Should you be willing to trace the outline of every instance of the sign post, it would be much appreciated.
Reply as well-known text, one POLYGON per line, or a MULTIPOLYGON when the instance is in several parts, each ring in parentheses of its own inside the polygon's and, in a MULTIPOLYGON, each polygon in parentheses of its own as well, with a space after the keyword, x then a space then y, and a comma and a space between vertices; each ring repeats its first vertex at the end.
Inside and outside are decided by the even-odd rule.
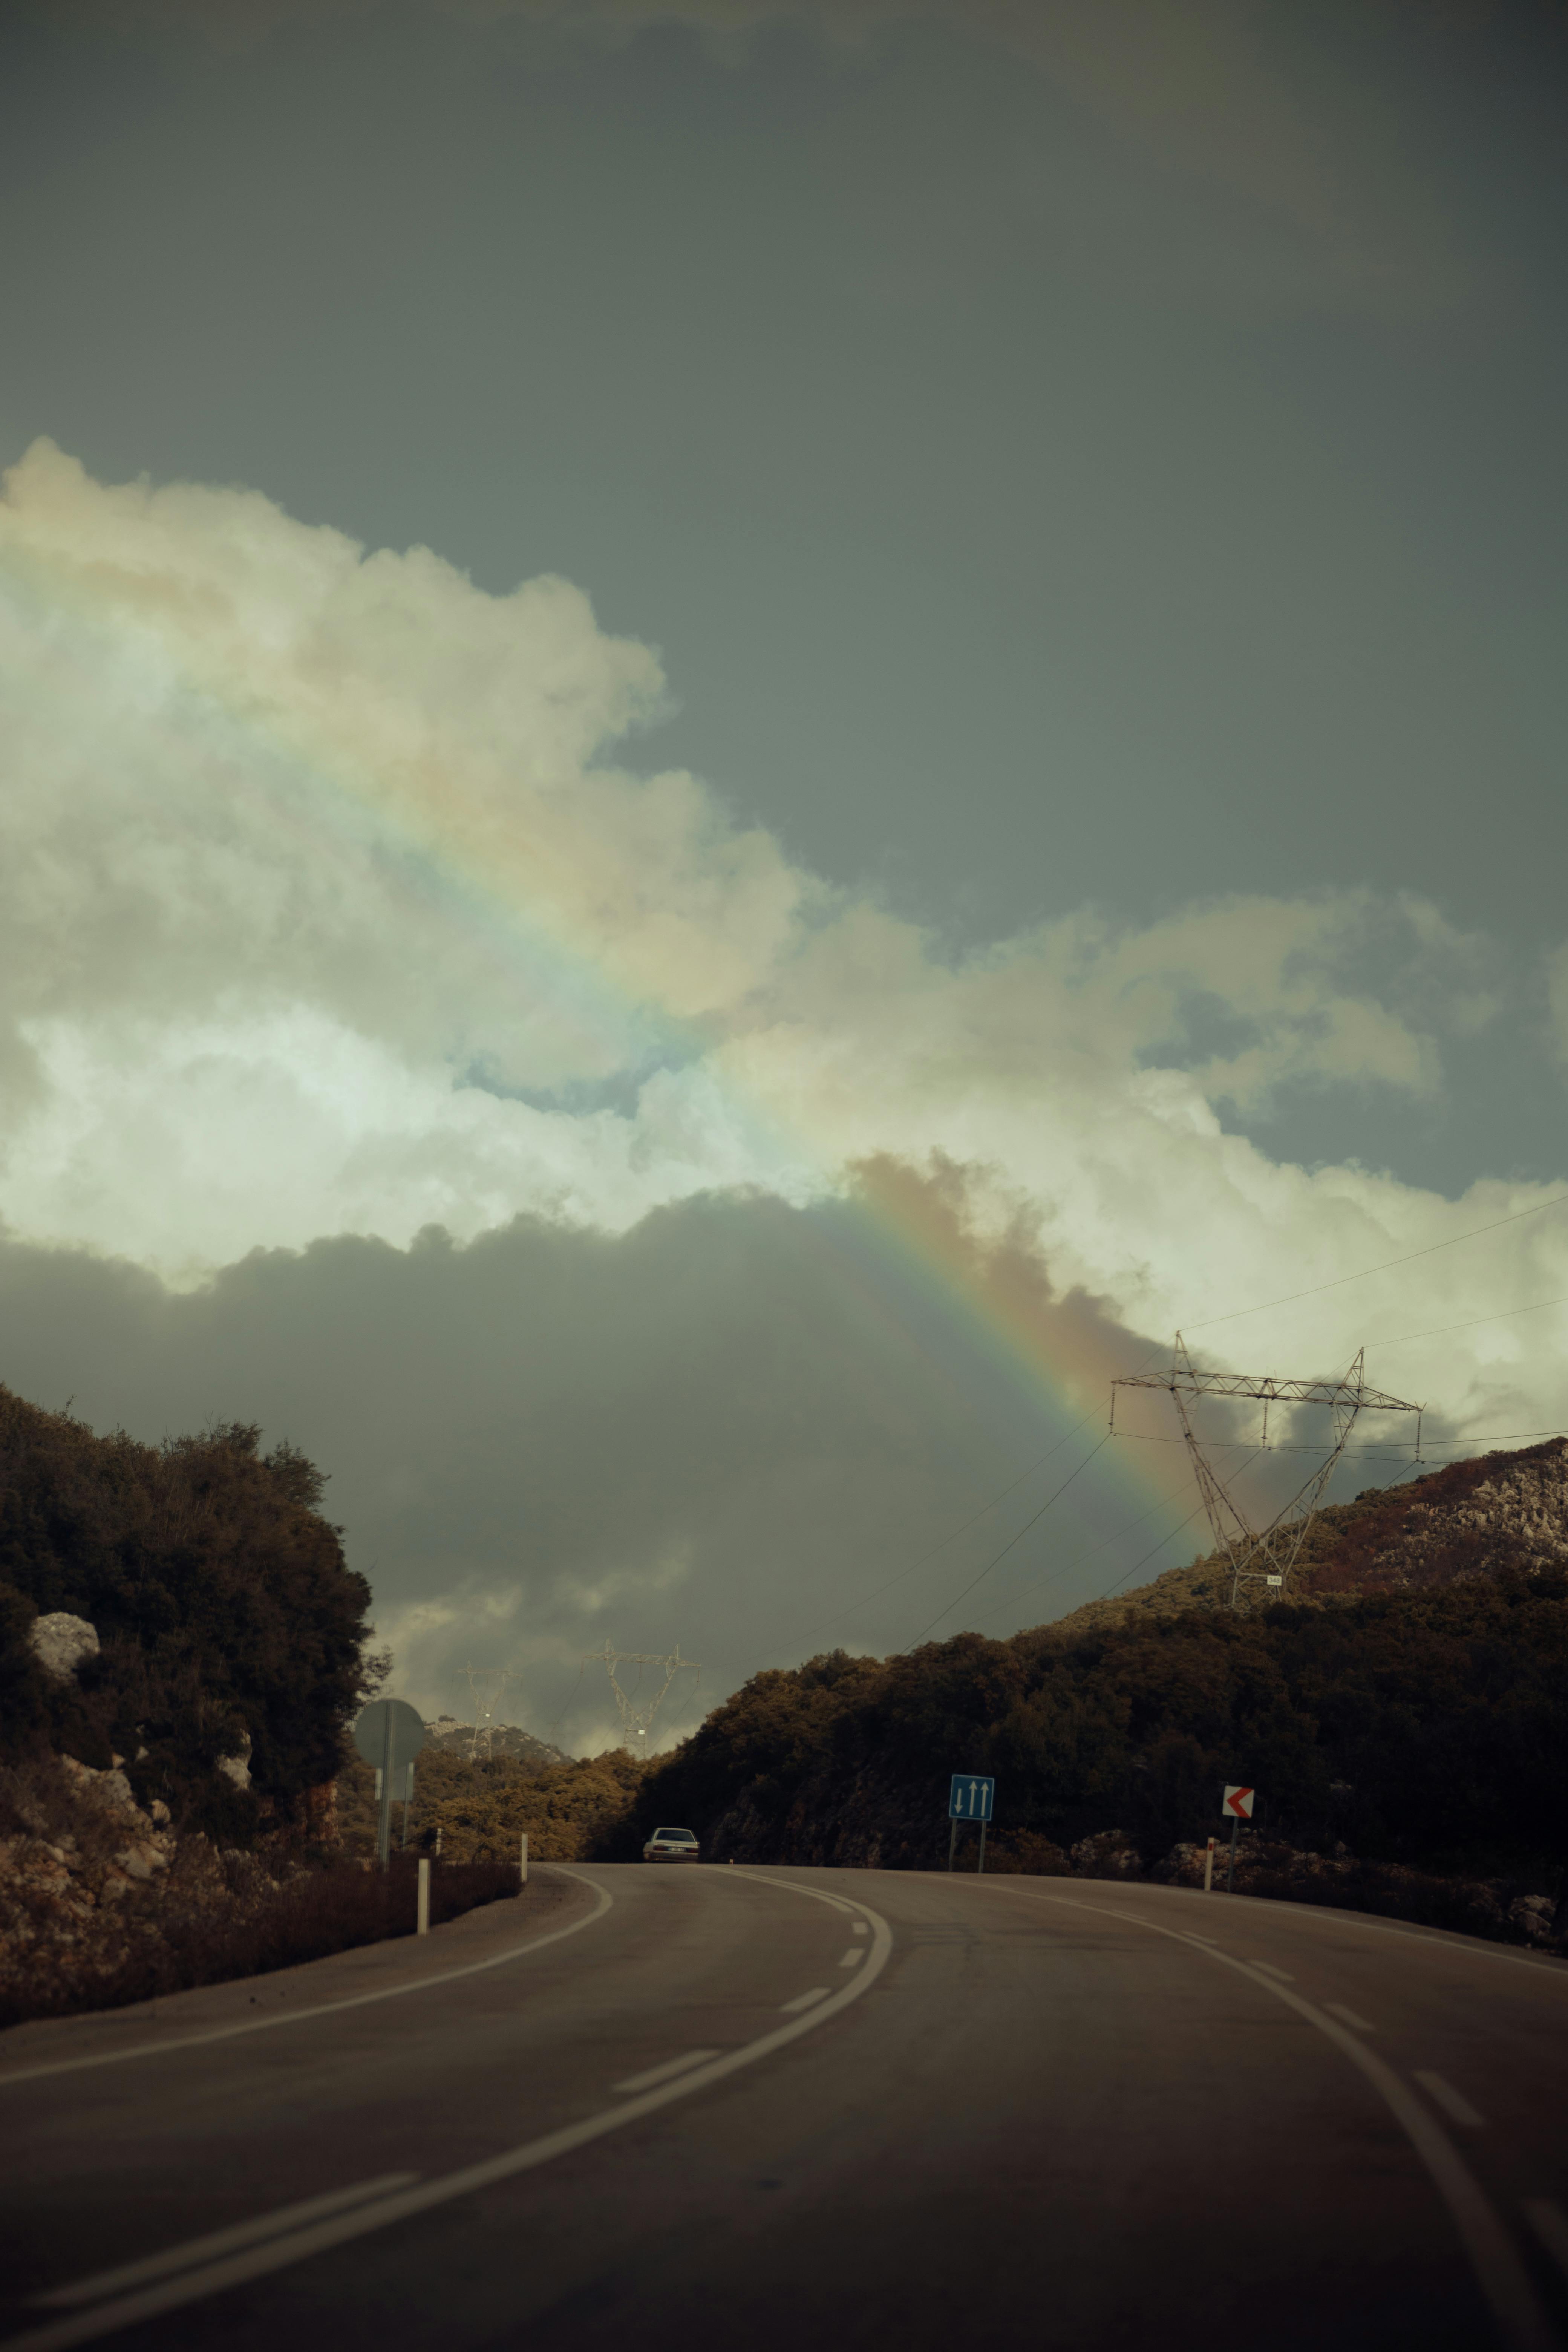
POLYGON ((377 1834, 377 1859, 382 1869, 388 1867, 394 1776, 407 1769, 410 1796, 414 1759, 426 1742, 424 1722, 415 1708, 404 1700, 387 1699, 374 1701, 363 1709, 353 1729, 354 1748, 363 1759, 378 1769, 381 1777, 377 1834))
POLYGON ((951 1775, 949 1814, 951 1823, 948 1870, 952 1871, 958 1823, 962 1821, 977 1821, 980 1825, 979 1871, 983 1874, 984 1864, 985 1830, 994 1810, 994 1778, 989 1776, 959 1774, 951 1775))
POLYGON ((1240 1822, 1243 1819, 1251 1820, 1257 1790, 1253 1787, 1238 1784, 1225 1784, 1222 1803, 1222 1815, 1229 1818, 1232 1825, 1227 1873, 1226 1892, 1234 1892, 1234 1874, 1240 1822))

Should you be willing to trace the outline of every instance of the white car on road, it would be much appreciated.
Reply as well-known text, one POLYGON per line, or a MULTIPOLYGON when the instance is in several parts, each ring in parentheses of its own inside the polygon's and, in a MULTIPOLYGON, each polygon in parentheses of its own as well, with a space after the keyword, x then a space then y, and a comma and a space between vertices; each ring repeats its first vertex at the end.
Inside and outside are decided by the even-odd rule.
POLYGON ((649 1862, 696 1861, 700 1859, 700 1843, 690 1830, 677 1827, 658 1827, 643 1848, 643 1859, 649 1862))

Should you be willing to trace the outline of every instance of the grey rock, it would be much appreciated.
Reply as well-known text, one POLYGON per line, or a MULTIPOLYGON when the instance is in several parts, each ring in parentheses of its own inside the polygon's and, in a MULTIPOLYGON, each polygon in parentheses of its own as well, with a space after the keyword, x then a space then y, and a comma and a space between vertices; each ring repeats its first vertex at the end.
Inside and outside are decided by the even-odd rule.
POLYGON ((86 1620, 66 1612, 52 1612, 37 1618, 30 1630, 30 1645, 47 1674, 59 1682, 74 1679, 82 1663, 98 1654, 100 1645, 95 1627, 86 1620))

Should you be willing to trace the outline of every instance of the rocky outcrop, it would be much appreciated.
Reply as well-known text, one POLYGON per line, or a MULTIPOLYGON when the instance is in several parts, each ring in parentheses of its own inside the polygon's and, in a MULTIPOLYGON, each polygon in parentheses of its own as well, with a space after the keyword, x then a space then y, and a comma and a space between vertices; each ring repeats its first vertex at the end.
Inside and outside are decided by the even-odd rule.
MULTIPOLYGON (((1317 1904, 1427 1925, 1559 1953, 1568 1951, 1568 1906, 1510 1880, 1442 1876, 1394 1864, 1372 1862, 1352 1854, 1341 1844, 1329 1853, 1298 1849, 1244 1832, 1237 1852, 1234 1885, 1237 1895, 1317 1904)), ((1202 1843, 1182 1843, 1147 1874, 1156 1883, 1202 1887, 1205 1855, 1202 1843)), ((1227 1843, 1216 1844, 1213 1885, 1223 1890, 1230 1860, 1227 1843)))
POLYGON ((45 1673, 52 1679, 62 1683, 74 1680, 82 1664, 100 1654, 100 1640, 95 1627, 85 1619, 66 1612, 53 1612, 37 1617, 28 1633, 30 1646, 45 1673))
MULTIPOLYGON (((492 1759, 504 1759, 542 1772, 570 1765, 574 1761, 565 1752, 515 1725, 496 1725, 479 1734, 479 1754, 492 1759)), ((474 1752, 476 1727, 447 1715, 425 1724, 428 1744, 437 1748, 468 1757, 474 1752)))
POLYGON ((7 1833, 0 1835, 0 2002, 6 1989, 50 1974, 64 1982, 112 1974, 122 1963, 130 1914, 167 1878, 177 1850, 164 1806, 140 1809, 121 1769, 95 1770, 67 1756, 9 1771, 3 1776, 7 1833))
MULTIPOLYGON (((1363 1592, 1418 1590, 1514 1572, 1528 1575, 1568 1565, 1568 1438, 1554 1438, 1539 1446, 1454 1463, 1394 1487, 1368 1490, 1349 1503, 1320 1511, 1306 1537, 1289 1597, 1294 1603, 1326 1603, 1363 1592)), ((1209 1555, 1118 1597, 1089 1603, 1057 1622, 1057 1630, 1076 1633, 1102 1630, 1150 1616, 1170 1618, 1188 1612, 1228 1610, 1231 1586, 1228 1567, 1219 1555, 1209 1555)))

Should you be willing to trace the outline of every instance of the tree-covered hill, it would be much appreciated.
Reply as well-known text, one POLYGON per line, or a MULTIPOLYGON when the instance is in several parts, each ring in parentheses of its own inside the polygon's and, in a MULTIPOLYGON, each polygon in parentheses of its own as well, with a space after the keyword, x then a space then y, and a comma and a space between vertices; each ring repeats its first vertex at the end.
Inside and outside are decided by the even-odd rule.
POLYGON ((1553 1568, 1413 1591, 1369 1594, 1331 1607, 1286 1603, 1252 1617, 1205 1611, 1142 1616, 1084 1632, 1047 1627, 998 1642, 970 1633, 884 1662, 837 1654, 753 1679, 644 1781, 634 1818, 638 1832, 660 1819, 696 1829, 712 1857, 931 1868, 945 1858, 947 1777, 953 1770, 994 1773, 1000 1853, 1064 1849, 1104 1831, 1125 1831, 1146 1864, 1214 1831, 1224 1781, 1257 1786, 1261 1829, 1297 1846, 1328 1853, 1342 1843, 1360 1854, 1447 1873, 1517 1869, 1556 1887, 1568 1802, 1568 1570, 1553 1568))
POLYGON ((287 1444, 262 1454, 256 1428, 232 1423, 150 1447, 119 1433, 101 1437, 68 1414, 44 1412, 0 1387, 0 1761, 16 1763, 47 1748, 100 1769, 119 1755, 139 1801, 166 1802, 177 1826, 212 1829, 231 1843, 297 1819, 307 1791, 331 1781, 364 1684, 367 1585, 344 1561, 339 1531, 321 1516, 322 1475, 287 1444), (101 1646, 69 1679, 46 1674, 29 1641, 35 1619, 61 1611, 94 1626, 101 1646), (216 1769, 219 1759, 248 1758, 248 1790, 216 1769))

